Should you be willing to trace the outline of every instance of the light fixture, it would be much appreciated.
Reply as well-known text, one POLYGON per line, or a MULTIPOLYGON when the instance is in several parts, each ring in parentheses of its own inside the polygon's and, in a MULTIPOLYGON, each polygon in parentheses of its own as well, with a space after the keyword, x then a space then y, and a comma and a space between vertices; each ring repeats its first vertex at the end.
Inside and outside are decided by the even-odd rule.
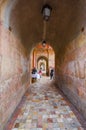
POLYGON ((46 45, 46 41, 44 39, 42 42, 42 46, 45 47, 46 45))
POLYGON ((42 9, 42 12, 44 20, 48 21, 51 14, 52 9, 50 5, 46 4, 45 4, 42 9))
POLYGON ((47 25, 47 21, 48 21, 51 14, 52 9, 50 5, 46 4, 42 7, 41 13, 42 11, 43 19, 43 24, 44 22, 43 27, 43 33, 42 42, 42 46, 45 47, 46 45, 46 39, 45 41, 46 37, 47 25))

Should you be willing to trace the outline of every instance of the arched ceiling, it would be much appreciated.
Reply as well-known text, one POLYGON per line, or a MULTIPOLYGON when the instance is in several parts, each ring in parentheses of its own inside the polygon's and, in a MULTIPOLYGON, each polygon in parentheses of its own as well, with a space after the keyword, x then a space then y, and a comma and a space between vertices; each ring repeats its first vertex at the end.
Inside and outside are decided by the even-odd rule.
POLYGON ((62 51, 63 53, 63 50, 68 43, 76 37, 83 27, 85 27, 86 21, 86 0, 9 0, 5 10, 5 21, 8 17, 9 25, 10 27, 11 25, 12 31, 13 33, 20 38, 22 42, 28 49, 34 45, 42 40, 43 30, 43 18, 41 13, 41 9, 44 4, 47 3, 52 7, 52 11, 50 19, 47 23, 47 41, 51 43, 51 46, 57 50, 61 52, 62 51))

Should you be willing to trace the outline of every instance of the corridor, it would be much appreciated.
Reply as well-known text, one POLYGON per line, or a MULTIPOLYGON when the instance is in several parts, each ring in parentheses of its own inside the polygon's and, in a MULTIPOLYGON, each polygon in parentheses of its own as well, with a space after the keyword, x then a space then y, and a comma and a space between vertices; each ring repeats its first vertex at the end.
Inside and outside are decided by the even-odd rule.
POLYGON ((0 0, 0 130, 63 130, 86 130, 86 12, 86 0, 24 0, 0 0), (53 68, 55 82, 53 83, 48 77, 47 79, 43 78, 37 82, 31 85, 31 78, 40 78, 42 74, 42 76, 50 76, 53 68), (35 73, 32 71, 35 67, 35 73))
POLYGON ((71 109, 70 109, 68 101, 66 101, 64 97, 60 94, 59 90, 55 87, 54 82, 52 81, 48 78, 43 77, 41 80, 33 84, 31 84, 28 90, 24 96, 20 104, 17 109, 14 113, 8 124, 8 125, 5 130, 84 130, 81 126, 81 125, 71 109))

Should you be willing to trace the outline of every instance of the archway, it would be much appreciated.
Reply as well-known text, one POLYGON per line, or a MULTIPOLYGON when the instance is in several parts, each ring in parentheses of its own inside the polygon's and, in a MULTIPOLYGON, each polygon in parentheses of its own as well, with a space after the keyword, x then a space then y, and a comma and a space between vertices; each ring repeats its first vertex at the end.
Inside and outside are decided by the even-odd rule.
POLYGON ((49 69, 48 71, 49 67, 48 62, 48 58, 44 56, 40 56, 37 60, 37 68, 38 70, 42 69, 43 76, 44 75, 48 75, 46 76, 50 75, 48 73, 49 69))
POLYGON ((53 68, 55 71, 55 53, 52 47, 48 44, 47 43, 45 47, 44 48, 40 42, 39 45, 38 43, 32 51, 31 54, 31 67, 30 67, 32 71, 32 67, 33 69, 34 67, 39 71, 41 68, 42 70, 42 75, 45 76, 49 76, 51 68, 53 68))

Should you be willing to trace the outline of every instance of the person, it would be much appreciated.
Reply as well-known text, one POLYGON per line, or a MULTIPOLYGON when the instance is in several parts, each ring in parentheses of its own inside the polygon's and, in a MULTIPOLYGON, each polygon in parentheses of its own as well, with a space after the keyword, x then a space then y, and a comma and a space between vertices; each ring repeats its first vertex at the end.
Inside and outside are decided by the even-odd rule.
POLYGON ((50 79, 53 79, 54 74, 54 70, 52 69, 51 68, 50 75, 50 79))
POLYGON ((35 82, 37 79, 37 71, 35 67, 32 69, 32 82, 35 82))
POLYGON ((35 74, 37 71, 38 70, 34 67, 32 70, 32 74, 33 72, 35 74))
POLYGON ((40 68, 39 73, 41 79, 42 73, 42 69, 40 68))
POLYGON ((40 78, 40 75, 38 71, 37 73, 37 80, 41 79, 40 78))

